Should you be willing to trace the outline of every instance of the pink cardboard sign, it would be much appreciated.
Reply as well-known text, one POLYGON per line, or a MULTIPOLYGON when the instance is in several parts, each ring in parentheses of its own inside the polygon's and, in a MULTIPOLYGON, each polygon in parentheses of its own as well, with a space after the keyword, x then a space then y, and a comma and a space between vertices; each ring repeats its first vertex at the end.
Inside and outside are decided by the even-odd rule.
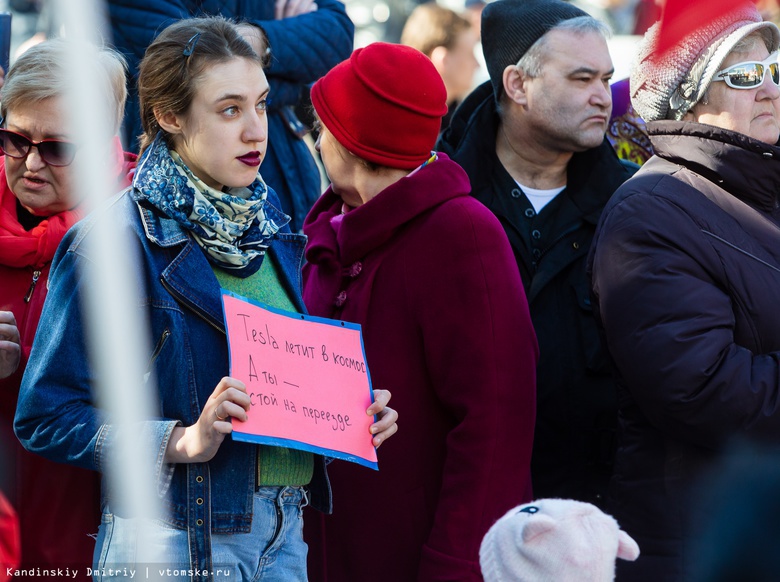
POLYGON ((354 462, 378 470, 376 452, 369 429, 374 419, 364 413, 373 400, 370 377, 366 363, 360 325, 279 310, 244 298, 223 289, 222 298, 230 355, 230 375, 244 382, 251 399, 251 405, 246 423, 233 419, 233 436, 234 440, 299 449, 354 462))

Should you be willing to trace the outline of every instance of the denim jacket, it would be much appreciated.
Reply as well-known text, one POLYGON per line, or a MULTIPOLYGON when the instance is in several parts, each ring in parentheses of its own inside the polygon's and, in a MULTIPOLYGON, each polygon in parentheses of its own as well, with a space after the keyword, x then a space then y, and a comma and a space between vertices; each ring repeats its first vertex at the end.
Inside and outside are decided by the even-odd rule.
MULTIPOLYGON (((180 225, 152 208, 137 204, 128 189, 107 206, 71 228, 60 246, 52 264, 49 293, 21 388, 15 420, 15 432, 25 448, 53 460, 103 472, 114 453, 116 430, 106 412, 93 405, 91 388, 97 373, 89 367, 86 332, 81 310, 90 272, 81 269, 90 260, 93 225, 99 220, 111 220, 113 232, 128 239, 138 258, 138 319, 148 321, 151 332, 148 376, 159 388, 154 419, 147 420, 133 433, 156 451, 157 489, 171 525, 189 530, 191 566, 211 571, 210 534, 250 532, 256 469, 256 446, 226 438, 215 457, 207 463, 167 465, 163 462, 165 449, 175 425, 192 426, 219 380, 228 374, 228 351, 218 282, 202 250, 180 225)), ((302 313, 300 266, 306 238, 283 228, 273 238, 268 251, 279 265, 280 278, 302 313)), ((323 458, 316 455, 314 476, 310 485, 312 506, 326 512, 331 511, 331 495, 323 458)), ((103 496, 117 515, 123 511, 104 481, 103 496)), ((278 202, 270 189, 268 202, 278 202)), ((266 206, 268 212, 280 212, 275 208, 266 206)))

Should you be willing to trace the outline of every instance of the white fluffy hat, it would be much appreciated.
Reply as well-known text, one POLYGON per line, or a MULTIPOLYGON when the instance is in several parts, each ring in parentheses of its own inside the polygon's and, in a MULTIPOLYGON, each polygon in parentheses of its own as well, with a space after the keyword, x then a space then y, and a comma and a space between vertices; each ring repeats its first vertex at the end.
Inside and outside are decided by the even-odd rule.
POLYGON ((676 45, 660 55, 656 49, 659 37, 661 22, 657 23, 648 30, 640 44, 636 61, 630 77, 630 94, 633 107, 645 121, 668 119, 680 119, 702 98, 723 61, 739 41, 753 32, 760 31, 770 52, 774 52, 780 45, 780 31, 774 23, 764 21, 752 2, 740 2, 733 10, 694 30, 676 45))
POLYGON ((639 547, 633 539, 620 529, 615 519, 591 504, 572 500, 556 499, 543 499, 513 508, 494 524, 483 539, 480 551, 480 562, 485 582, 613 582, 616 557, 632 561, 639 556, 639 547))

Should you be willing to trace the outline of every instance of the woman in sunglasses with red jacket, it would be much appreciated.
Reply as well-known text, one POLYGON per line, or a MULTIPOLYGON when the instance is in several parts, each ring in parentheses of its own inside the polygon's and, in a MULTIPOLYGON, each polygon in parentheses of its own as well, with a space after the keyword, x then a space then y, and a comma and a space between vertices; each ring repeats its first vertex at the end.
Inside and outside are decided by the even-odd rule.
POLYGON ((595 309, 618 373, 620 412, 619 445, 611 487, 611 512, 643 551, 637 562, 618 564, 618 581, 694 581, 694 549, 706 524, 695 506, 702 478, 734 438, 780 445, 780 147, 780 96, 778 58, 780 31, 771 22, 763 22, 753 3, 744 2, 692 32, 664 53, 658 51, 659 26, 651 28, 640 47, 639 61, 631 77, 632 105, 643 116, 656 155, 615 193, 602 214, 590 257, 595 309))
MULTIPOLYGON (((10 69, 0 94, 3 122, 0 131, 0 147, 4 156, 0 161, 0 320, 6 328, 16 323, 21 346, 21 361, 14 373, 0 381, 0 488, 8 495, 20 517, 23 567, 90 566, 94 542, 88 535, 96 533, 99 522, 99 479, 97 473, 52 462, 24 450, 14 436, 12 428, 18 393, 47 292, 50 265, 56 249, 68 229, 83 216, 82 195, 74 188, 72 162, 79 153, 77 146, 68 140, 65 93, 69 80, 65 64, 66 49, 63 41, 47 41, 26 51, 10 69)), ((113 152, 118 191, 123 186, 135 156, 123 153, 117 136, 125 100, 125 65, 120 55, 104 49, 100 54, 106 91, 115 122, 106 132, 105 147, 113 152)))

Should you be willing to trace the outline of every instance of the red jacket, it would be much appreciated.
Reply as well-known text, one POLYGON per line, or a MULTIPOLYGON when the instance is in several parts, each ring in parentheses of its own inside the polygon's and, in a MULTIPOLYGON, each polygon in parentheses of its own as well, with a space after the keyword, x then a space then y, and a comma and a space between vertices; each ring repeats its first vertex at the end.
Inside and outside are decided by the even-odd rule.
POLYGON ((537 346, 520 277, 505 234, 493 214, 469 195, 469 180, 459 166, 441 153, 438 160, 387 188, 370 201, 337 219, 338 234, 331 221, 341 213, 342 200, 328 189, 305 220, 304 231, 310 238, 304 270, 304 300, 312 314, 361 323, 373 387, 392 391, 391 405, 399 412, 399 431, 379 450, 379 472, 345 462, 335 462, 328 467, 333 487, 334 515, 325 517, 307 516, 307 541, 311 544, 310 580, 394 582, 420 580, 481 580, 478 557, 480 541, 493 522, 514 505, 531 499, 529 471, 535 411, 535 373, 537 346))
MULTIPOLYGON (((0 381, 0 490, 4 491, 18 514, 21 528, 22 567, 55 567, 78 566, 83 574, 91 563, 95 540, 88 535, 96 533, 100 522, 100 483, 98 474, 71 466, 54 463, 24 450, 13 434, 13 421, 21 379, 28 359, 46 296, 52 252, 68 228, 82 216, 79 211, 70 211, 57 216, 62 220, 51 219, 40 224, 41 229, 57 222, 56 233, 47 250, 30 259, 23 265, 16 264, 19 259, 9 248, 14 245, 7 241, 4 249, 0 249, 0 310, 13 312, 19 328, 22 347, 21 365, 13 375, 0 381)), ((20 228, 15 212, 16 201, 7 184, 4 159, 0 157, 0 235, 7 237, 20 228)), ((135 155, 126 154, 119 181, 121 188, 129 185, 127 175, 135 165, 135 155)))
POLYGON ((5 582, 13 577, 8 574, 8 569, 16 569, 19 565, 20 554, 19 527, 18 516, 6 498, 0 492, 0 582, 5 582))

